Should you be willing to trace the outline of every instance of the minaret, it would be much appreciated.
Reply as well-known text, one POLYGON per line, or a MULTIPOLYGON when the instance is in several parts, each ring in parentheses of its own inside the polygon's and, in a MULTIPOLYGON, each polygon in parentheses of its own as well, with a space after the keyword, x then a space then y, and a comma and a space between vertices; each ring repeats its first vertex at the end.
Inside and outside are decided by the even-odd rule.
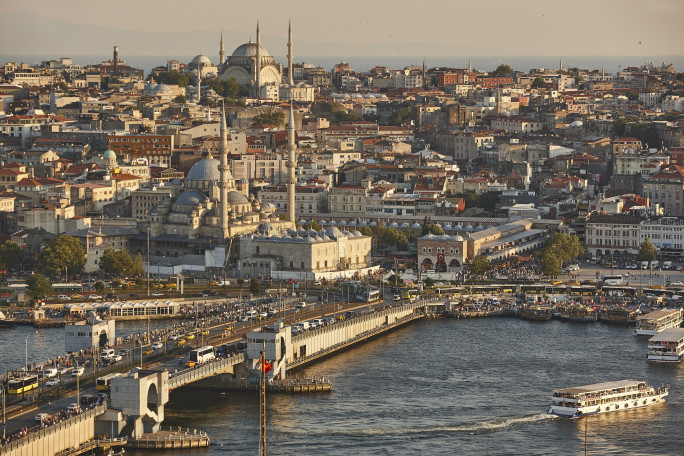
POLYGON ((560 64, 559 71, 562 72, 563 70, 563 66, 562 57, 560 60, 560 64))
POLYGON ((426 64, 425 57, 423 60, 422 71, 423 87, 426 88, 428 87, 427 81, 426 64))
POLYGON ((290 18, 289 26, 289 30, 288 35, 289 33, 288 46, 288 56, 287 54, 288 62, 288 84, 293 87, 293 50, 292 33, 291 20, 290 18))
POLYGON ((288 131, 288 151, 287 174, 287 217, 291 222, 295 223, 295 199, 296 181, 295 177, 296 157, 294 118, 292 100, 290 100, 290 107, 288 131))
POLYGON ((201 65, 199 62, 197 68, 198 72, 198 76, 197 95, 197 103, 199 104, 201 100, 201 65))
POLYGON ((223 29, 221 32, 220 47, 219 58, 220 64, 224 64, 225 62, 225 52, 224 48, 223 29))
POLYGON ((256 57, 256 63, 255 72, 256 76, 257 96, 259 96, 259 89, 261 85, 260 80, 261 55, 260 51, 261 47, 260 42, 260 32, 259 21, 257 21, 257 26, 256 31, 257 39, 256 46, 257 44, 256 57))
POLYGON ((220 242, 223 243, 229 234, 228 229, 228 205, 227 201, 228 197, 228 176, 229 170, 227 154, 227 130, 225 114, 225 107, 222 106, 221 114, 220 135, 221 144, 220 145, 220 162, 219 166, 220 176, 220 212, 221 234, 220 242))
POLYGON ((468 66, 468 72, 470 73, 472 72, 471 61, 471 59, 469 55, 468 66))

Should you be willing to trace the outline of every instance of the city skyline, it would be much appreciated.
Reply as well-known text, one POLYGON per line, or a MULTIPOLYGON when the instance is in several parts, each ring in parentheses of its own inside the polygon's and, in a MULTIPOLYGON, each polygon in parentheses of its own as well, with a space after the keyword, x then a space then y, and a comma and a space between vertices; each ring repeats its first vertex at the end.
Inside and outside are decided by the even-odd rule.
POLYGON ((127 49, 127 55, 184 54, 217 54, 219 34, 223 29, 228 49, 254 38, 254 28, 257 20, 261 22, 263 46, 275 55, 284 54, 288 19, 292 17, 296 55, 405 56, 419 55, 438 56, 460 55, 581 56, 681 55, 679 44, 684 36, 678 25, 684 17, 684 3, 673 0, 661 0, 649 3, 647 10, 640 1, 575 2, 571 7, 534 0, 518 3, 498 2, 481 5, 460 5, 440 1, 432 2, 429 9, 403 8, 383 3, 366 4, 353 0, 335 14, 335 21, 328 20, 332 13, 314 2, 301 2, 295 6, 266 1, 257 12, 249 5, 231 5, 214 1, 204 2, 200 8, 179 10, 180 3, 146 2, 142 4, 123 0, 116 9, 77 0, 67 10, 59 3, 38 1, 28 5, 5 5, 2 16, 6 25, 0 33, 0 39, 13 45, 3 53, 17 55, 60 53, 74 56, 100 53, 115 43, 127 49))

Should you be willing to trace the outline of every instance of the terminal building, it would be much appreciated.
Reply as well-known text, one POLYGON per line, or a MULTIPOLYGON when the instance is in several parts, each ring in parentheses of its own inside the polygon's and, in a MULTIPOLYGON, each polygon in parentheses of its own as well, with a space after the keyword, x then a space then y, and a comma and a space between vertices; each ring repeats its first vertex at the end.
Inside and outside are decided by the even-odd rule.
POLYGON ((107 346, 113 346, 115 343, 115 320, 102 320, 93 313, 85 320, 71 324, 65 326, 65 348, 66 352, 72 352, 95 347, 101 348, 107 346))

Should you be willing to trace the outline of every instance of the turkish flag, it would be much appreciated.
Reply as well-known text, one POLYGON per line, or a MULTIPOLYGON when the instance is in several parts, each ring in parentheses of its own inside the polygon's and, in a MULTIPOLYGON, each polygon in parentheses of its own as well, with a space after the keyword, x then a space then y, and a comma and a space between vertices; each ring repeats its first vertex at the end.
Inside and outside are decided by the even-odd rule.
POLYGON ((263 359, 262 362, 262 371, 265 373, 269 373, 272 368, 272 364, 265 361, 265 359, 263 359))
POLYGON ((437 254, 437 262, 438 264, 442 264, 446 262, 445 261, 444 254, 440 253, 441 254, 437 254))

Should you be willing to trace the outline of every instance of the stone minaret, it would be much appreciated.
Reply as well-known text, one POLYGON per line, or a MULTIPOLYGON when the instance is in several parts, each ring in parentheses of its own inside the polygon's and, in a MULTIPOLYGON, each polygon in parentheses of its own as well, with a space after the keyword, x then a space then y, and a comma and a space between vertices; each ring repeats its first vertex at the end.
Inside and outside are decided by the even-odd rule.
POLYGON ((297 164, 296 159, 295 132, 295 125, 292 101, 290 99, 290 107, 288 131, 288 151, 287 174, 287 216, 290 221, 294 223, 295 221, 295 193, 296 187, 295 168, 297 164))
POLYGON ((118 53, 119 51, 118 46, 114 46, 113 57, 113 73, 117 73, 118 71, 118 64, 119 60, 118 53))
POLYGON ((471 59, 469 56, 468 65, 468 72, 470 73, 472 72, 471 59))
POLYGON ((197 103, 199 104, 201 100, 201 63, 198 63, 198 67, 197 68, 198 72, 198 76, 197 95, 197 103))
POLYGON ((225 114, 225 107, 222 105, 220 131, 220 138, 221 142, 220 147, 220 162, 219 166, 220 176, 220 207, 221 238, 218 240, 223 243, 229 234, 228 227, 228 180, 229 168, 227 154, 227 130, 225 114))
POLYGON ((292 34, 291 19, 289 25, 289 30, 288 35, 289 33, 288 46, 288 56, 287 54, 288 62, 288 84, 293 87, 293 47, 292 34))
POLYGON ((224 46, 223 31, 221 31, 220 47, 219 58, 220 64, 226 63, 225 62, 225 53, 224 46))
POLYGON ((261 55, 260 51, 261 47, 260 42, 260 32, 259 21, 257 21, 256 35, 257 43, 256 41, 257 46, 256 53, 256 63, 255 72, 256 78, 257 96, 259 96, 260 80, 261 55))

